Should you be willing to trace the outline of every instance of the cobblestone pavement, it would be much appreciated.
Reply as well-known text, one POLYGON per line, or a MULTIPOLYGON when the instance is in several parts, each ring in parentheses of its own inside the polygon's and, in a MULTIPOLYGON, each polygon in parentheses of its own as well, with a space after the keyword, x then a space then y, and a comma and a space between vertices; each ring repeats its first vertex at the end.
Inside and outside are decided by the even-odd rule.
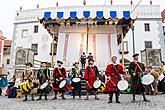
MULTIPOLYGON (((136 99, 137 99, 137 102, 135 103, 131 103, 132 95, 128 94, 122 94, 120 97, 121 104, 116 104, 114 99, 113 104, 109 104, 107 103, 108 99, 108 95, 104 94, 105 95, 99 95, 100 100, 94 100, 94 96, 90 96, 90 99, 86 101, 86 100, 79 100, 77 99, 73 100, 72 97, 70 97, 66 96, 67 100, 63 100, 60 98, 56 100, 50 100, 44 101, 46 100, 36 101, 31 102, 33 101, 22 102, 23 99, 22 98, 18 99, 9 99, 6 97, 1 96, 0 99, 0 110, 41 110, 165 110, 165 95, 151 96, 147 96, 147 97, 150 101, 149 103, 145 102, 142 101, 142 96, 138 95, 136 99)), ((49 96, 49 99, 53 98, 51 97, 53 96, 49 96)), ((35 97, 36 99, 39 97, 35 97)), ((84 99, 84 97, 82 98, 84 99)))

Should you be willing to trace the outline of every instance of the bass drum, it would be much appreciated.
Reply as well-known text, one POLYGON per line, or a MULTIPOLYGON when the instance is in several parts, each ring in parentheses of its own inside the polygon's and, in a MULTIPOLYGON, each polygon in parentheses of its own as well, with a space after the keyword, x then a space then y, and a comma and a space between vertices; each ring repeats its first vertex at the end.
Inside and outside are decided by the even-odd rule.
POLYGON ((120 80, 117 85, 118 89, 122 91, 126 90, 128 87, 128 82, 125 80, 120 80))

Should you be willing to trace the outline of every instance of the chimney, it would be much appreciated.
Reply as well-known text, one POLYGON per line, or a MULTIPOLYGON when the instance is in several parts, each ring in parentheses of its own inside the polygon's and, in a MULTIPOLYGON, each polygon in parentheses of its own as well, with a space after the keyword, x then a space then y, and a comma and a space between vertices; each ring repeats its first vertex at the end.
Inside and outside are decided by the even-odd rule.
POLYGON ((111 6, 113 4, 113 0, 111 0, 110 2, 111 6))
POLYGON ((20 6, 20 12, 22 10, 22 6, 20 6))
POLYGON ((39 8, 39 4, 37 4, 37 8, 39 8))
POLYGON ((86 0, 84 0, 83 3, 84 7, 86 4, 86 0))
POLYGON ((152 5, 152 0, 150 0, 150 5, 152 5))
POLYGON ((56 2, 56 7, 58 7, 58 2, 56 2))
POLYGON ((130 4, 133 5, 133 1, 131 0, 130 4))

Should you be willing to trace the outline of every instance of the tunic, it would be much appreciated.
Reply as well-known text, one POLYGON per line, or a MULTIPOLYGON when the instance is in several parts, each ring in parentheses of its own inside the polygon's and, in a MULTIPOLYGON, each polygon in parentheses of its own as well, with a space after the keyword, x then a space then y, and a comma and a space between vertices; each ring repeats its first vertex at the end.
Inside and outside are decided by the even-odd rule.
POLYGON ((39 69, 37 74, 37 78, 39 81, 40 85, 41 85, 46 82, 46 81, 50 79, 50 70, 47 68, 43 69, 39 69))
MULTIPOLYGON (((37 78, 39 81, 39 85, 41 88, 42 84, 43 84, 47 81, 51 80, 50 79, 50 70, 47 68, 41 68, 43 69, 39 69, 37 74, 37 78)), ((43 90, 39 89, 41 93, 42 92, 46 92, 45 93, 47 92, 45 87, 44 89, 43 87, 43 90)))
POLYGON ((120 75, 124 74, 123 75, 126 73, 123 71, 123 68, 120 64, 114 65, 115 64, 111 64, 107 66, 106 71, 106 76, 111 78, 109 79, 111 80, 108 80, 106 84, 106 88, 108 92, 114 92, 118 91, 117 85, 118 83, 121 79, 120 75))
POLYGON ((26 95, 35 93, 34 87, 35 88, 36 87, 36 83, 31 82, 34 80, 36 80, 36 78, 35 74, 32 69, 28 68, 30 69, 26 69, 23 73, 21 78, 21 82, 24 82, 28 80, 31 88, 32 89, 28 91, 24 91, 25 96, 26 95))
POLYGON ((86 84, 86 89, 88 90, 93 89, 93 84, 99 76, 99 72, 97 66, 92 66, 94 67, 87 66, 85 71, 84 78, 85 79, 89 82, 87 83, 86 84))
POLYGON ((66 72, 65 68, 61 67, 63 68, 55 68, 53 71, 53 76, 54 80, 53 89, 55 91, 59 91, 60 90, 59 87, 60 84, 63 79, 66 78, 66 72))
POLYGON ((146 91, 145 90, 143 85, 141 81, 141 76, 138 74, 142 74, 143 71, 144 72, 145 71, 145 67, 144 64, 139 62, 134 61, 130 63, 129 68, 129 73, 131 76, 131 86, 133 93, 135 91, 139 93, 146 91), (134 76, 133 73, 137 74, 134 76), (141 69, 142 71, 141 73, 141 69))
MULTIPOLYGON (((83 75, 81 70, 78 68, 72 68, 70 71, 69 75, 67 76, 70 77, 72 78, 70 79, 76 78, 80 78, 81 80, 82 75, 83 75)), ((77 83, 76 83, 72 81, 72 85, 71 83, 72 87, 75 87, 73 88, 80 91, 81 89, 81 81, 77 83)))

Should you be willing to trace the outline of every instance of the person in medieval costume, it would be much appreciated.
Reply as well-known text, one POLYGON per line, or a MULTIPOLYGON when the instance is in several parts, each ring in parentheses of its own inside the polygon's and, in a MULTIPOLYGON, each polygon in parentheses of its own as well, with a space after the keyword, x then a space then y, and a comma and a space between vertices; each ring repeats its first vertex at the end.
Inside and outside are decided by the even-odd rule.
POLYGON ((165 62, 163 61, 161 61, 160 64, 160 68, 159 75, 162 76, 163 74, 163 77, 161 78, 159 78, 158 90, 161 92, 163 93, 161 94, 165 94, 165 76, 164 78, 165 72, 165 62))
POLYGON ((34 71, 32 69, 32 64, 31 63, 27 63, 25 64, 27 68, 26 68, 21 77, 21 82, 23 82, 28 81, 31 88, 31 90, 29 91, 24 91, 25 99, 22 101, 27 101, 28 100, 27 96, 30 94, 31 94, 31 98, 33 102, 34 100, 35 102, 34 95, 32 92, 32 88, 33 90, 36 82, 36 77, 34 71))
MULTIPOLYGON (((47 82, 49 82, 50 78, 50 70, 46 67, 47 63, 45 62, 41 62, 41 67, 38 71, 37 76, 37 78, 39 82, 39 86, 41 87, 41 85, 47 82)), ((49 100, 47 98, 47 91, 44 91, 44 88, 42 91, 39 87, 40 93, 39 99, 36 100, 41 100, 42 98, 43 93, 45 96, 45 100, 49 100)))
POLYGON ((146 99, 145 94, 145 90, 144 86, 141 81, 141 78, 144 73, 145 69, 145 68, 144 64, 139 62, 138 59, 139 54, 135 54, 131 57, 133 57, 134 61, 130 63, 129 68, 129 72, 131 76, 131 78, 132 82, 131 80, 132 85, 131 86, 133 94, 133 98, 132 103, 135 103, 135 94, 138 93, 142 93, 143 97, 143 99, 145 102, 149 102, 150 101, 146 99))
POLYGON ((62 67, 63 62, 61 61, 57 61, 57 63, 58 67, 54 68, 53 73, 53 79, 54 81, 53 86, 53 90, 55 94, 54 98, 51 100, 53 100, 57 99, 57 95, 59 91, 63 92, 62 93, 62 99, 66 99, 65 98, 64 96, 65 92, 64 90, 60 90, 60 89, 59 86, 62 80, 64 80, 66 77, 66 71, 64 67, 62 67))
POLYGON ((95 99, 98 100, 100 99, 97 97, 97 89, 94 88, 93 85, 96 80, 99 80, 99 72, 97 66, 94 65, 94 60, 90 60, 90 65, 86 67, 85 74, 84 75, 84 79, 86 79, 86 88, 87 92, 85 100, 88 100, 88 96, 90 91, 94 91, 95 99))
POLYGON ((76 62, 72 65, 75 67, 71 68, 71 69, 68 75, 68 78, 69 76, 72 80, 72 83, 71 84, 73 88, 72 87, 72 91, 73 99, 75 99, 75 92, 78 91, 78 95, 80 100, 81 100, 81 80, 78 82, 73 82, 74 77, 75 78, 79 78, 82 79, 80 78, 84 75, 83 74, 79 67, 77 66, 79 66, 79 62, 76 62))
POLYGON ((82 67, 82 69, 85 69, 86 60, 86 56, 84 51, 80 58, 81 63, 82 67))
POLYGON ((119 98, 119 92, 120 92, 118 88, 117 87, 118 82, 121 80, 122 75, 126 74, 125 73, 123 70, 123 67, 119 64, 117 64, 117 58, 118 57, 114 56, 111 58, 112 64, 109 64, 106 69, 106 73, 107 79, 108 80, 106 84, 107 90, 107 91, 109 94, 109 99, 108 103, 112 103, 113 94, 115 93, 116 101, 116 103, 120 103, 119 98))
POLYGON ((93 60, 93 56, 92 53, 89 53, 88 58, 87 56, 88 61, 88 65, 90 65, 90 61, 93 60))
POLYGON ((147 69, 148 73, 150 73, 154 78, 154 80, 152 84, 151 83, 151 88, 150 92, 152 92, 149 94, 153 95, 157 95, 158 93, 158 87, 157 89, 158 83, 157 84, 158 80, 159 75, 158 72, 156 72, 152 66, 148 66, 147 69))

